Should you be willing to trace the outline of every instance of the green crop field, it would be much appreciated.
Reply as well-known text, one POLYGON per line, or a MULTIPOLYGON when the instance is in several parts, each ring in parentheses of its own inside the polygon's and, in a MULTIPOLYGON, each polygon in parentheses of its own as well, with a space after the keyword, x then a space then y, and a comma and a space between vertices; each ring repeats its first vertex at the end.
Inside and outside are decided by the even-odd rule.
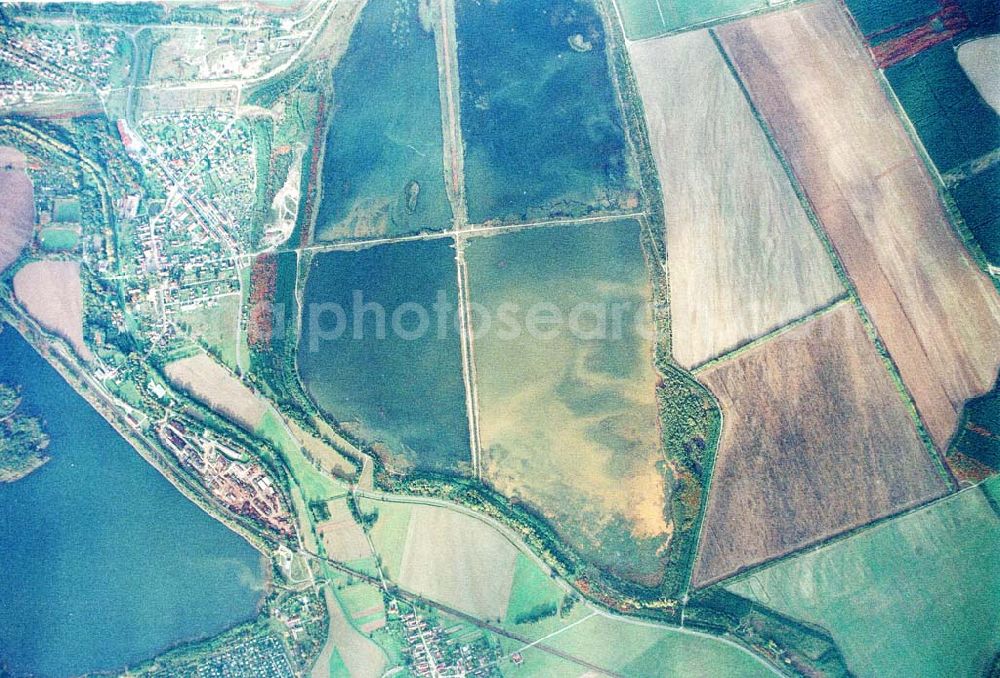
POLYGON ((882 31, 889 31, 895 27, 927 17, 939 10, 940 6, 937 0, 895 0, 889 3, 882 0, 846 0, 846 4, 863 34, 867 36, 882 31))
POLYGON ((383 606, 383 600, 381 592, 378 588, 366 582, 357 582, 336 590, 336 594, 353 624, 357 627, 384 618, 385 614, 383 606))
POLYGON ((943 173, 992 151, 1000 146, 1000 122, 996 113, 982 98, 960 65, 951 43, 947 41, 885 70, 885 74, 908 117, 912 122, 925 148, 939 171, 943 173))
POLYGON ((958 678, 976 678, 984 675, 1000 645, 1000 519, 981 488, 973 488, 844 540, 779 563, 727 586, 734 593, 750 597, 791 617, 823 626, 830 631, 846 658, 849 668, 858 676, 918 676, 958 678))
POLYGON ((663 546, 670 531, 668 501, 670 491, 657 432, 656 373, 653 367, 652 323, 648 307, 651 291, 635 221, 594 225, 541 228, 469 241, 467 250, 471 304, 482 312, 474 330, 484 476, 503 494, 524 500, 550 519, 564 540, 598 565, 655 586, 662 576, 663 546), (564 322, 534 333, 531 318, 539 314, 560 316, 564 322))
POLYGON ((334 649, 331 657, 329 666, 330 670, 329 674, 331 678, 350 678, 350 673, 344 663, 343 659, 338 651, 334 649))
POLYGON ((959 0, 959 4, 965 12, 974 26, 984 33, 995 33, 1000 30, 1000 5, 994 0, 959 0))
POLYGON ((1000 515, 1000 477, 994 477, 980 485, 980 487, 996 512, 1000 515))
POLYGON ((964 454, 995 470, 1000 470, 1000 385, 991 392, 982 397, 967 403, 965 428, 960 432, 954 446, 955 450, 964 454))
POLYGON ((386 576, 392 579, 398 578, 399 572, 407 537, 412 506, 408 504, 378 502, 362 499, 359 503, 361 510, 367 514, 377 511, 378 517, 369 534, 375 549, 379 556, 386 576))
POLYGON ((963 218, 983 252, 992 264, 1000 266, 1000 164, 997 164, 962 181, 952 189, 952 195, 963 218))
POLYGON ((514 576, 507 608, 507 613, 504 623, 511 625, 520 624, 524 619, 541 614, 542 608, 557 609, 565 594, 562 588, 543 572, 534 560, 523 554, 519 554, 515 563, 514 576))
POLYGON ((633 40, 654 37, 762 9, 767 7, 767 0, 616 0, 617 8, 622 20, 627 37, 633 40))

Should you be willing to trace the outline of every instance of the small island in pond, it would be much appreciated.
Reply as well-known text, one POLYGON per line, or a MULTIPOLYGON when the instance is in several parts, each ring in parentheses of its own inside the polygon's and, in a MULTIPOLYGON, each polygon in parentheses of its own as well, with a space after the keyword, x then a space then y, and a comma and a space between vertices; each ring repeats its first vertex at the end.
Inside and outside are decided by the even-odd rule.
POLYGON ((42 453, 48 446, 49 438, 43 429, 40 420, 17 412, 21 400, 16 389, 7 384, 0 383, 0 482, 14 482, 28 475, 50 459, 42 453))

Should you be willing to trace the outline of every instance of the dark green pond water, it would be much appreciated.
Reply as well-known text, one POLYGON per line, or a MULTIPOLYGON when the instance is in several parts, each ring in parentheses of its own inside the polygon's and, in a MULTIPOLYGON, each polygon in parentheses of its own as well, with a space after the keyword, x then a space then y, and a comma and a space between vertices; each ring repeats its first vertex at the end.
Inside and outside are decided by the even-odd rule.
POLYGON ((469 460, 469 439, 458 330, 454 321, 457 304, 457 277, 451 239, 442 239, 391 244, 355 252, 337 251, 320 254, 314 259, 304 294, 302 335, 299 344, 299 367, 304 385, 320 407, 341 423, 357 422, 367 439, 383 442, 390 450, 421 469, 452 470, 460 462, 469 460), (426 312, 426 329, 420 332, 419 308, 426 312), (440 292, 445 310, 440 314, 434 309, 440 292), (378 304, 383 314, 381 322, 377 310, 364 304, 378 304), (338 318, 336 308, 343 309, 344 316, 338 318))
POLYGON ((66 676, 133 665, 179 642, 210 636, 255 616, 263 585, 261 557, 248 543, 190 502, 157 472, 12 329, 0 323, 0 381, 22 387, 22 412, 42 418, 52 441, 47 451, 52 460, 30 475, 12 484, 0 484, 0 659, 14 675, 66 676))

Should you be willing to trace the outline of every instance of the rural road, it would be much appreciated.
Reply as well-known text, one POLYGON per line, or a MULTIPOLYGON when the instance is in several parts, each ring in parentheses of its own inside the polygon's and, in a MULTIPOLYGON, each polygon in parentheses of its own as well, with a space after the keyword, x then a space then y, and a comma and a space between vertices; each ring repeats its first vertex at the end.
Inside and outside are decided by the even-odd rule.
MULTIPOLYGON (((616 673, 557 649, 518 634, 514 633, 492 623, 486 622, 466 613, 446 605, 432 601, 394 585, 392 595, 409 602, 416 602, 431 606, 445 613, 500 636, 519 642, 565 660, 579 665, 594 672, 614 678, 626 678, 621 674, 616 673)), ((310 556, 325 563, 334 569, 381 588, 381 582, 376 578, 354 570, 336 561, 331 560, 310 552, 304 551, 310 556)))

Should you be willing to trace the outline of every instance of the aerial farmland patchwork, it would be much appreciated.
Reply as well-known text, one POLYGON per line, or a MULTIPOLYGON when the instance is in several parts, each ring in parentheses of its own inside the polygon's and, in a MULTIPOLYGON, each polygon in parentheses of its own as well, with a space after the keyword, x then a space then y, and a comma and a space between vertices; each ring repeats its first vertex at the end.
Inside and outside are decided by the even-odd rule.
POLYGON ((999 678, 1000 650, 1000 8, 992 0, 270 0, 214 3, 0 3, 0 563, 0 676, 589 677, 893 676, 999 678))

